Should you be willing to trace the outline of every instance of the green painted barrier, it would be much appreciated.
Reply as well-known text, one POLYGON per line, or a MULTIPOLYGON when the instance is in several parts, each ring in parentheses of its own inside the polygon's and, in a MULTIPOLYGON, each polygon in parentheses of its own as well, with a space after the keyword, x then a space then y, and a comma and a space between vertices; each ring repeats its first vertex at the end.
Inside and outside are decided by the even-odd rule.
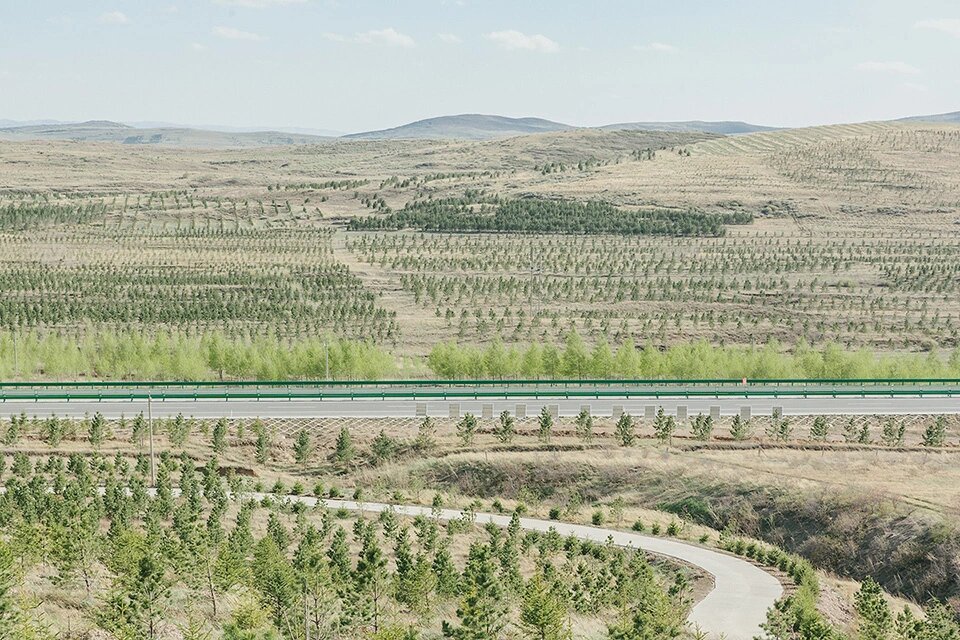
MULTIPOLYGON (((435 379, 413 380, 285 380, 195 381, 32 381, 0 382, 0 389, 35 388, 151 388, 194 387, 199 388, 222 387, 337 387, 403 386, 418 387, 496 386, 535 386, 540 387, 563 386, 616 385, 649 386, 700 386, 705 385, 744 386, 744 378, 726 379, 461 379, 449 380, 435 379)), ((870 378, 860 379, 746 379, 746 386, 850 385, 949 385, 960 386, 960 378, 920 378, 898 379, 870 378)))
POLYGON ((225 390, 167 391, 156 393, 148 391, 111 392, 56 392, 44 393, 8 392, 0 393, 0 402, 15 401, 77 401, 194 400, 393 400, 493 399, 584 398, 730 398, 825 397, 945 397, 960 396, 960 385, 948 388, 913 389, 897 388, 825 389, 820 388, 791 390, 783 389, 689 389, 667 390, 632 389, 567 389, 505 390, 501 391, 487 390, 458 391, 454 390, 391 391, 358 390, 344 391, 322 390, 295 390, 229 391, 225 390))

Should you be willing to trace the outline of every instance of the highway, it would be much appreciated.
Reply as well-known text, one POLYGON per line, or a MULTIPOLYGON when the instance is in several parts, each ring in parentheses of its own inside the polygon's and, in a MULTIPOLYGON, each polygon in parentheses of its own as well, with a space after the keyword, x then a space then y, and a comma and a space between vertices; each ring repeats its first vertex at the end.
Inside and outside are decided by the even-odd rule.
POLYGON ((784 415, 960 414, 960 380, 936 380, 860 380, 856 381, 786 380, 561 380, 369 381, 355 382, 321 381, 203 382, 162 383, 146 382, 50 382, 0 383, 0 413, 38 415, 80 416, 97 411, 111 418, 152 410, 154 416, 163 417, 181 414, 202 418, 226 417, 319 418, 356 417, 368 418, 457 417, 469 413, 490 419, 505 410, 520 417, 537 415, 545 406, 556 416, 572 416, 587 408, 595 416, 617 416, 625 412, 650 419, 659 407, 680 418, 701 413, 716 417, 738 414, 744 417, 784 415))
MULTIPOLYGON (((545 405, 560 416, 574 416, 585 406, 594 416, 610 416, 622 411, 642 418, 662 406, 667 415, 678 415, 678 410, 691 416, 719 411, 720 415, 741 414, 747 407, 751 416, 769 416, 778 408, 784 416, 831 415, 960 414, 960 395, 953 397, 936 396, 924 397, 902 396, 894 397, 818 396, 806 397, 784 396, 773 398, 765 396, 680 398, 667 396, 656 398, 579 397, 574 399, 525 397, 475 399, 468 397, 443 400, 417 400, 362 398, 354 399, 245 399, 151 400, 150 405, 154 417, 167 417, 179 414, 201 418, 249 418, 262 417, 285 418, 348 417, 383 418, 410 418, 426 415, 434 417, 456 417, 469 412, 477 416, 493 417, 506 410, 515 415, 536 416, 545 405)), ((148 401, 144 399, 65 400, 57 399, 0 401, 0 414, 52 415, 78 417, 98 411, 108 418, 127 417, 148 409, 148 401)))

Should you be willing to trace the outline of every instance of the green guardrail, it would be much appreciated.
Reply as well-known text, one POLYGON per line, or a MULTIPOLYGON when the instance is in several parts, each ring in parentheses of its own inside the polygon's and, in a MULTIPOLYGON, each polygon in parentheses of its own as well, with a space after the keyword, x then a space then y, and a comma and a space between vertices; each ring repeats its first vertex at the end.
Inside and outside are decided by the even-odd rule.
POLYGON ((609 386, 613 385, 648 386, 701 386, 705 385, 776 386, 817 385, 861 386, 948 385, 960 386, 960 378, 914 378, 892 379, 883 378, 829 379, 803 378, 789 379, 760 379, 726 378, 722 379, 461 379, 445 380, 441 379, 385 380, 284 380, 194 381, 24 381, 0 382, 0 389, 36 388, 186 388, 235 387, 239 388, 260 387, 363 387, 377 386, 386 387, 406 386, 411 387, 516 386, 553 387, 560 386, 609 386))
POLYGON ((813 397, 960 397, 960 387, 925 389, 872 388, 852 389, 805 389, 795 390, 771 389, 685 389, 673 390, 613 389, 604 390, 564 389, 511 390, 497 391, 478 390, 458 392, 453 390, 399 391, 298 391, 294 390, 280 391, 169 391, 158 393, 140 391, 105 393, 79 392, 43 393, 18 393, 0 394, 0 403, 11 401, 79 401, 194 400, 321 400, 437 400, 497 398, 502 399, 647 398, 663 398, 738 397, 742 398, 813 397))

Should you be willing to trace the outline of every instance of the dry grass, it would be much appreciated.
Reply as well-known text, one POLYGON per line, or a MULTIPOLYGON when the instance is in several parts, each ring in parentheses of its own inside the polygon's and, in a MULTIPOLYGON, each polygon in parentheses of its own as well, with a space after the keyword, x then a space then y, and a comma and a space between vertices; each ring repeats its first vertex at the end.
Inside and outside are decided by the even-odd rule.
MULTIPOLYGON (((0 234, 0 256, 6 269, 50 269, 72 275, 85 268, 118 270, 232 266, 237 274, 267 273, 277 288, 295 290, 309 252, 289 251, 298 242, 326 246, 326 233, 344 217, 373 214, 364 199, 381 199, 395 209, 416 198, 461 195, 466 188, 503 194, 606 200, 628 206, 659 206, 754 211, 761 217, 751 227, 732 228, 725 239, 601 238, 592 246, 574 238, 536 237, 411 236, 417 248, 383 252, 357 250, 358 234, 337 233, 323 258, 348 267, 387 314, 396 314, 396 331, 381 322, 373 335, 396 345, 401 354, 420 357, 439 340, 486 342, 496 335, 515 341, 554 339, 573 326, 592 338, 651 340, 665 344, 702 337, 714 342, 836 341, 883 350, 924 349, 957 345, 960 319, 955 225, 960 205, 960 127, 877 123, 772 132, 725 138, 692 134, 578 131, 483 142, 441 141, 342 141, 313 146, 231 150, 149 148, 99 143, 44 142, 0 143, 5 172, 0 204, 39 200, 69 204, 104 201, 110 213, 86 228, 9 231, 0 234), (478 283, 494 280, 554 287, 532 297, 478 291, 478 283), (431 282, 452 281, 456 292, 436 299, 417 295, 405 278, 415 274, 431 282), (312 187, 326 181, 362 181, 351 188, 312 187), (632 151, 657 148, 654 160, 636 160, 632 151), (562 164, 567 170, 543 174, 537 167, 562 164), (555 247, 530 259, 529 247, 555 247), (286 248, 271 243, 269 233, 277 234, 286 248), (597 161, 578 171, 578 161, 597 161), (497 315, 476 320, 476 311, 497 315)), ((288 336, 347 330, 336 322, 266 321, 229 331, 275 331, 288 336)), ((203 285, 220 295, 242 292, 242 278, 220 285, 203 285)), ((39 325, 57 331, 98 320, 88 317, 39 325)), ((212 323, 174 320, 175 329, 200 329, 212 323)))

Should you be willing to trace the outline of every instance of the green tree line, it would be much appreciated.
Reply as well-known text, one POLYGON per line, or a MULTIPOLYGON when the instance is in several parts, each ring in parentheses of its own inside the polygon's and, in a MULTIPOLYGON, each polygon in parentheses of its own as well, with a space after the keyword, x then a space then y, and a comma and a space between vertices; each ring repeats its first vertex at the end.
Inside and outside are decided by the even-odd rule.
POLYGON ((572 378, 686 379, 731 378, 774 379, 797 378, 839 379, 884 378, 960 377, 960 348, 944 357, 933 353, 880 355, 867 350, 847 351, 835 343, 817 349, 803 344, 789 352, 773 341, 761 347, 715 346, 703 341, 675 345, 661 349, 650 344, 638 349, 630 339, 614 349, 603 339, 591 347, 575 332, 570 332, 564 344, 509 346, 497 341, 485 347, 444 343, 434 346, 428 358, 429 367, 437 377, 451 379, 476 378, 572 378))
POLYGON ((335 338, 308 338, 289 341, 272 337, 232 338, 216 331, 197 335, 161 331, 148 335, 133 332, 117 333, 104 330, 87 332, 79 336, 44 334, 35 331, 17 332, 0 332, 0 379, 56 379, 71 380, 85 378, 163 380, 268 379, 322 379, 328 374, 333 379, 378 379, 396 375, 396 363, 391 355, 372 343, 335 338))
POLYGON ((742 212, 713 214, 690 210, 626 210, 604 202, 577 202, 536 199, 499 200, 468 198, 418 201, 385 216, 370 216, 351 220, 350 229, 393 229, 416 228, 425 231, 458 232, 507 232, 585 234, 704 236, 722 236, 725 224, 749 224, 752 220, 752 214, 742 212))

